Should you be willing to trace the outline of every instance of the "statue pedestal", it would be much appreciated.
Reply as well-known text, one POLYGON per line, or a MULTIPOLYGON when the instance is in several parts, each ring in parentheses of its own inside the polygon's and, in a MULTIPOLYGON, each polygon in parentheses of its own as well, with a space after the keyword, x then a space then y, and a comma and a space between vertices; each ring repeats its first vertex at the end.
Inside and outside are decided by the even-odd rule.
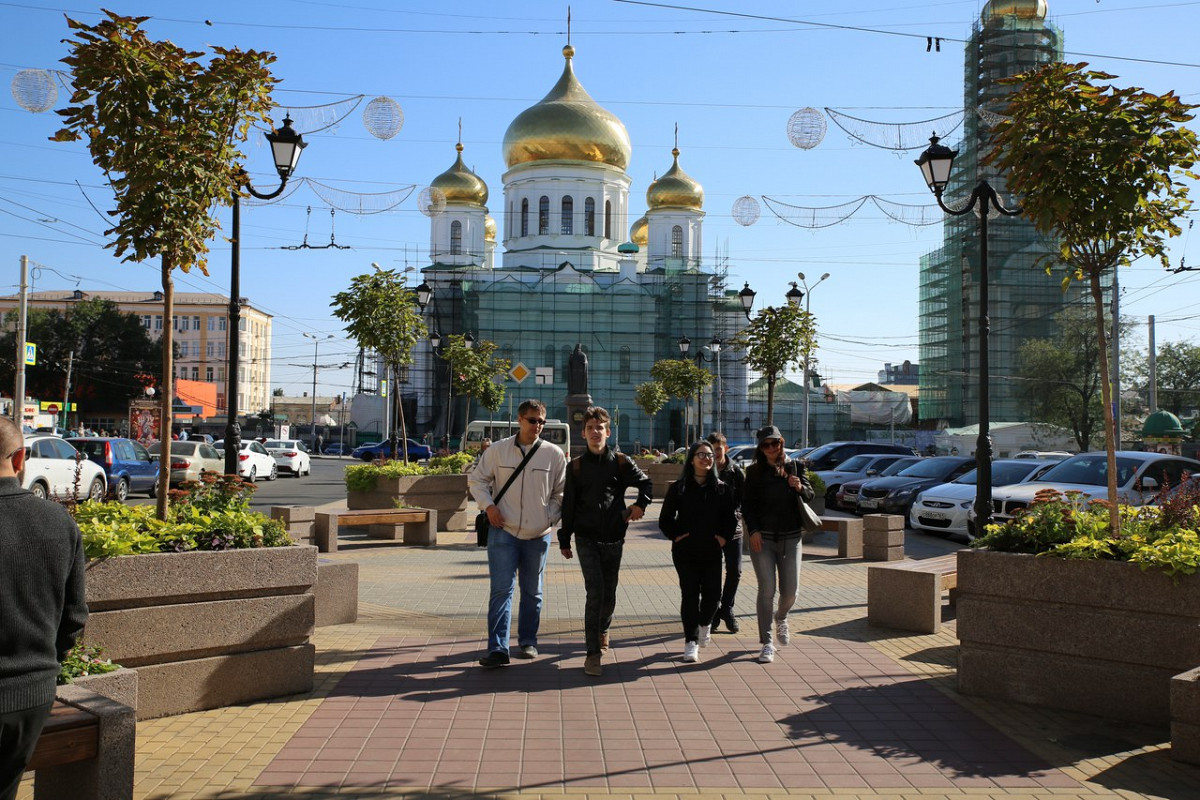
POLYGON ((573 456, 578 454, 587 448, 586 440, 583 435, 583 415, 587 408, 593 405, 591 394, 568 394, 565 400, 570 431, 570 437, 571 449, 573 456))

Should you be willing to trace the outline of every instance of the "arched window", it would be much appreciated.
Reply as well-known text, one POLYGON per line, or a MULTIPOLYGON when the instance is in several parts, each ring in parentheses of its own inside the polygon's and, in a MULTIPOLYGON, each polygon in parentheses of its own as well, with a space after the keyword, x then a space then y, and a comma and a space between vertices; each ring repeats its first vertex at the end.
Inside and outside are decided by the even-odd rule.
POLYGON ((671 237, 671 257, 678 258, 682 257, 683 253, 683 231, 681 226, 676 225, 672 228, 671 237))
POLYGON ((612 239, 612 214, 611 201, 605 200, 605 207, 604 230, 604 238, 608 239, 612 239))
POLYGON ((521 202, 520 223, 520 234, 523 238, 529 235, 529 203, 527 198, 523 198, 521 202))
POLYGON ((584 215, 585 227, 585 236, 595 236, 595 202, 594 198, 589 197, 585 199, 584 215))
POLYGON ((573 198, 570 196, 564 196, 561 201, 560 230, 562 235, 573 235, 573 198))
POLYGON ((619 382, 622 384, 630 384, 631 362, 631 352, 629 346, 622 346, 619 351, 619 382))
POLYGON ((543 366, 545 366, 553 368, 555 360, 555 345, 546 345, 544 349, 543 358, 543 366))
POLYGON ((542 196, 539 201, 538 235, 549 235, 549 198, 546 196, 542 196))
POLYGON ((456 220, 451 223, 450 230, 450 255, 462 255, 462 225, 461 221, 456 220))

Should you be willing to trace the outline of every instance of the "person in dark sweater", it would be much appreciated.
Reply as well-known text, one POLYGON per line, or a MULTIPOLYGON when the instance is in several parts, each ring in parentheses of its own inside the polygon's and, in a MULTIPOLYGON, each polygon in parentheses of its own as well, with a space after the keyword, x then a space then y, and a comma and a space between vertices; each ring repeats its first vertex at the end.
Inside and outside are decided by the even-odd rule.
POLYGON ((729 449, 725 435, 720 432, 712 432, 705 439, 712 446, 714 457, 714 467, 718 478, 732 488, 739 524, 723 548, 725 568, 724 583, 720 598, 720 604, 716 614, 712 619, 711 632, 716 633, 722 621, 730 633, 739 633, 740 626, 734 612, 736 594, 740 584, 743 562, 743 541, 740 523, 742 495, 744 490, 745 473, 741 466, 726 457, 729 449))
POLYGON ((601 655, 609 650, 609 630, 615 610, 617 587, 624 542, 629 523, 641 518, 652 499, 652 481, 628 456, 608 446, 610 416, 604 408, 590 406, 583 414, 584 433, 588 450, 571 461, 567 469, 561 527, 558 534, 561 553, 565 558, 572 558, 572 536, 576 537, 585 588, 584 630, 587 652, 584 667, 586 675, 597 677, 602 674, 601 655), (625 491, 635 485, 638 489, 637 501, 627 508, 625 502, 625 491))
POLYGON ((715 471, 713 446, 706 440, 691 446, 680 478, 667 490, 659 520, 660 529, 672 542, 672 559, 677 572, 681 593, 681 618, 685 639, 683 662, 694 663, 699 661, 699 650, 709 643, 713 618, 720 600, 723 550, 737 529, 734 488, 719 479, 715 471))
POLYGON ((13 799, 53 703, 60 665, 83 628, 88 615, 84 592, 84 559, 80 531, 63 506, 37 498, 21 486, 18 476, 24 464, 25 454, 22 431, 10 418, 0 418, 0 800, 13 799))

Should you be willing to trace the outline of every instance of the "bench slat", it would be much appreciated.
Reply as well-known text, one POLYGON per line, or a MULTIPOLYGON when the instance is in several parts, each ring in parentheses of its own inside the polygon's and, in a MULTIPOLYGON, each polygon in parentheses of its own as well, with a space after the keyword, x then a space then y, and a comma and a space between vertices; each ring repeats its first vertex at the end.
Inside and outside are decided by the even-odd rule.
POLYGON ((424 511, 403 510, 392 512, 381 510, 360 511, 344 512, 337 514, 339 524, 345 524, 351 526, 358 524, 373 524, 423 522, 428 518, 428 513, 424 511))
POLYGON ((28 770, 34 770, 96 758, 99 746, 99 719, 93 714, 65 703, 56 701, 36 745, 28 770))

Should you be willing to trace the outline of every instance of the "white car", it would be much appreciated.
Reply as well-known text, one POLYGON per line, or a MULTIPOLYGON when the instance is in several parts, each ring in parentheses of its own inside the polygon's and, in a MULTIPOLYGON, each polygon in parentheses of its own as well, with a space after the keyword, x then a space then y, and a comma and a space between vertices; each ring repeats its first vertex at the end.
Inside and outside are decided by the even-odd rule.
POLYGON ((264 447, 274 458, 279 471, 290 473, 298 477, 311 474, 311 460, 310 453, 302 441, 293 439, 281 440, 272 439, 263 443, 264 447))
POLYGON ((45 434, 36 434, 25 437, 26 457, 21 486, 41 498, 68 498, 74 495, 78 486, 78 499, 102 501, 107 494, 107 480, 103 468, 82 455, 69 443, 57 436, 45 434), (75 479, 78 468, 78 484, 75 479))
MULTIPOLYGON (((1014 485, 993 492, 993 522, 1002 522, 1028 507, 1040 491, 1052 489, 1061 493, 1080 492, 1085 499, 1094 498, 1104 499, 1107 495, 1107 460, 1105 452, 1091 452, 1077 455, 1058 463, 1033 482, 1014 485)), ((1200 461, 1167 454, 1137 451, 1116 451, 1118 502, 1134 506, 1141 506, 1153 501, 1162 488, 1180 485, 1185 474, 1200 475, 1200 461)))
MULTIPOLYGON (((278 470, 275 458, 256 440, 242 440, 238 456, 238 474, 247 481, 254 482, 263 477, 267 480, 272 481, 278 477, 278 470)), ((224 439, 214 443, 213 447, 220 453, 224 452, 224 439)))
MULTIPOLYGON (((973 520, 969 522, 968 516, 974 504, 977 488, 977 470, 973 469, 956 480, 927 489, 919 495, 909 514, 909 527, 946 535, 962 535, 974 539, 973 520)), ((992 461, 992 481, 993 493, 996 488, 1036 480, 1058 462, 1016 458, 992 461)))

